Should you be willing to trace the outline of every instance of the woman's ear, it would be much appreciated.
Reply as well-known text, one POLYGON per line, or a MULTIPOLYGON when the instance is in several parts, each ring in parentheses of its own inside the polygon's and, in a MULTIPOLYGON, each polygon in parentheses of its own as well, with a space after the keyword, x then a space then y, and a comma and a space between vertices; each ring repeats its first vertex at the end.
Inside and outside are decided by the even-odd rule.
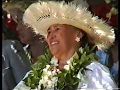
POLYGON ((85 35, 81 32, 79 31, 76 32, 75 40, 76 42, 80 42, 81 38, 85 35))

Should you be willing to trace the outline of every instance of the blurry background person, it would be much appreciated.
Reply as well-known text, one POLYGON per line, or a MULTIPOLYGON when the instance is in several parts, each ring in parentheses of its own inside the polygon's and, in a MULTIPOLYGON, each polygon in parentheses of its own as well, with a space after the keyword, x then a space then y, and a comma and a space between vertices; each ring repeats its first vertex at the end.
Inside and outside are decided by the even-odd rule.
POLYGON ((88 3, 90 7, 89 8, 93 14, 97 15, 100 19, 101 18, 107 22, 107 23, 115 28, 118 28, 118 9, 117 11, 118 5, 118 0, 86 0, 88 3))
POLYGON ((3 64, 2 69, 2 90, 12 90, 19 82, 30 69, 31 71, 31 69, 28 57, 23 49, 23 48, 20 42, 15 40, 2 40, 2 66, 3 64))
POLYGON ((2 21, 2 90, 13 90, 13 89, 19 82, 30 69, 31 71, 31 65, 29 61, 29 59, 23 48, 22 44, 19 41, 19 37, 18 39, 16 28, 17 24, 13 19, 9 13, 3 10, 2 21))
POLYGON ((38 56, 39 56, 45 53, 47 46, 47 44, 44 39, 43 36, 39 35, 41 34, 36 34, 31 27, 28 26, 23 23, 19 23, 17 27, 18 36, 20 40, 23 44, 27 44, 26 45, 25 47, 30 57, 31 63, 34 64, 37 60, 38 56))
POLYGON ((108 61, 109 61, 107 66, 109 67, 111 74, 115 80, 117 84, 119 84, 118 79, 119 75, 118 77, 119 68, 119 64, 118 53, 118 42, 119 44, 118 39, 119 35, 118 37, 118 31, 116 31, 115 34, 116 38, 114 43, 111 47, 108 52, 109 56, 108 61))
POLYGON ((10 16, 12 19, 16 24, 17 25, 12 25, 15 29, 16 34, 18 39, 22 44, 27 54, 29 54, 29 59, 31 59, 31 63, 35 63, 38 56, 39 56, 44 53, 45 49, 46 50, 45 48, 47 45, 42 38, 42 36, 40 35, 36 35, 33 33, 31 28, 26 28, 28 27, 23 24, 22 23, 22 18, 24 10, 24 5, 25 3, 21 1, 19 1, 15 3, 8 3, 8 4, 6 3, 5 7, 3 4, 3 9, 7 11, 8 14, 10 14, 10 16), (34 42, 35 42, 35 44, 31 43, 34 42))
MULTIPOLYGON (((18 40, 19 40, 17 31, 16 30, 17 24, 22 21, 23 13, 24 13, 24 9, 22 7, 23 4, 24 6, 23 2, 19 1, 15 1, 15 2, 10 0, 10 1, 5 0, 8 2, 3 2, 2 7, 2 9, 5 13, 6 11, 6 17, 4 18, 4 22, 3 23, 8 29, 8 31, 11 31, 17 36, 13 39, 18 40)), ((6 35, 9 36, 11 35, 6 35)))
POLYGON ((17 24, 15 22, 11 17, 10 14, 9 15, 6 11, 2 10, 3 11, 2 18, 2 31, 5 35, 7 39, 15 40, 19 40, 17 36, 16 28, 17 24))
POLYGON ((119 65, 118 52, 118 42, 116 42, 112 47, 110 51, 111 55, 110 53, 109 61, 110 60, 109 62, 111 62, 111 64, 109 68, 110 68, 110 71, 116 82, 118 85, 118 75, 119 69, 119 65))

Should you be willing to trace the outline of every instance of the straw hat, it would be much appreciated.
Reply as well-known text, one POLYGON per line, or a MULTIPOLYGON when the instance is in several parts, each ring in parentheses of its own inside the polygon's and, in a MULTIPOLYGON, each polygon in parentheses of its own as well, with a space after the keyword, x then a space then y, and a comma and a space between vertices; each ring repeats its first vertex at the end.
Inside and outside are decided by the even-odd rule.
POLYGON ((27 24, 34 29, 36 33, 40 33, 42 35, 47 36, 47 29, 48 29, 50 25, 55 24, 68 24, 76 27, 81 29, 89 35, 89 36, 95 44, 96 45, 102 48, 107 48, 111 45, 113 44, 115 37, 114 31, 112 27, 106 24, 104 20, 98 19, 97 15, 96 17, 91 14, 92 13, 88 11, 87 8, 83 8, 81 5, 77 6, 74 4, 70 3, 66 4, 65 2, 57 2, 53 1, 43 2, 39 1, 41 2, 34 3, 29 6, 26 10, 23 16, 23 20, 25 24, 27 24))

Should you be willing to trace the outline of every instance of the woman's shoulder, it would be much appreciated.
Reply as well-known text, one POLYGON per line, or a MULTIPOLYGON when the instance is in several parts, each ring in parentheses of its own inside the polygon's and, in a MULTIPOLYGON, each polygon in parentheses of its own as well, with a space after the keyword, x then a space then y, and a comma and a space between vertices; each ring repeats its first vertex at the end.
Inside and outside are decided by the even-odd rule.
POLYGON ((100 71, 104 72, 103 71, 107 73, 111 73, 109 72, 109 68, 96 61, 95 61, 91 63, 87 66, 86 67, 86 68, 91 70, 93 72, 97 71, 96 70, 100 72, 100 71))
POLYGON ((95 88, 101 88, 110 89, 117 88, 117 87, 110 73, 109 69, 105 66, 101 64, 98 62, 93 62, 86 67, 87 68, 86 75, 88 83, 88 87, 92 87, 91 86, 95 88))

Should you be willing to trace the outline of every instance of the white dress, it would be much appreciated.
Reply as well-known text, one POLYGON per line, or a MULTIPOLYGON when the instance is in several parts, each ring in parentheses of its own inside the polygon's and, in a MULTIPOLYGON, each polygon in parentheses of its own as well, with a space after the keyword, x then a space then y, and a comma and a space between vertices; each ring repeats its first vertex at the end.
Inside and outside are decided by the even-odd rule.
MULTIPOLYGON (((112 90, 116 89, 117 90, 117 87, 111 76, 108 68, 97 62, 94 62, 92 63, 86 67, 88 70, 86 70, 85 75, 85 79, 81 82, 80 82, 78 86, 78 90, 89 90, 87 89, 93 90, 97 90, 95 89, 100 90, 112 90)), ((38 90, 36 89, 31 89, 25 85, 23 81, 22 81, 12 90, 38 90)), ((79 79, 80 73, 78 73, 77 77, 78 76, 79 79)), ((27 76, 29 72, 28 72, 25 77, 27 77, 27 76)), ((55 89, 51 89, 49 90, 53 90, 55 89)))
POLYGON ((97 62, 94 62, 92 63, 85 68, 91 69, 87 71, 86 72, 85 77, 86 77, 84 81, 79 84, 78 88, 81 88, 81 90, 91 89, 92 90, 97 90, 95 89, 100 90, 112 90, 117 89, 117 87, 112 77, 111 76, 108 68, 97 62))

